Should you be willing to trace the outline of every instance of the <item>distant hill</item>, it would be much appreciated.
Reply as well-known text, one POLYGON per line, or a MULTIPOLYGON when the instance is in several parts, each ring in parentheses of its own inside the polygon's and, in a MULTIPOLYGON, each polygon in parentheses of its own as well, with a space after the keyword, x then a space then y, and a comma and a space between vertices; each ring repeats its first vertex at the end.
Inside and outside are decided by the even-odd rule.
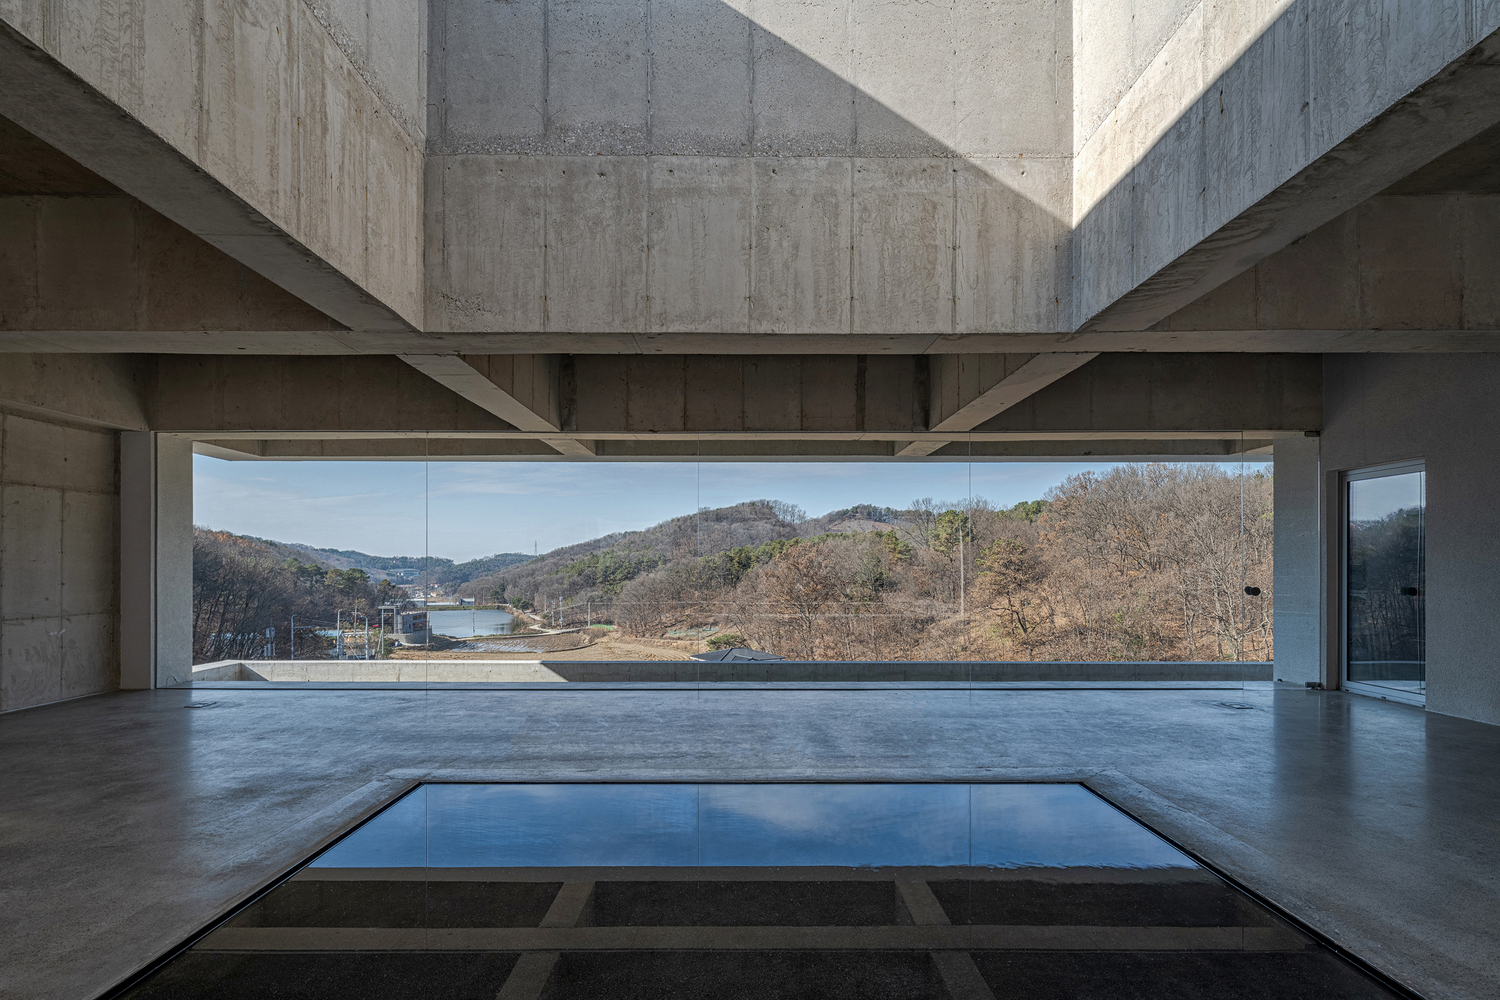
POLYGON ((289 557, 312 561, 330 568, 343 569, 358 568, 366 571, 374 579, 406 579, 406 575, 392 572, 402 570, 429 571, 435 583, 441 586, 458 586, 476 577, 495 573, 505 568, 529 561, 534 557, 521 553, 502 553, 458 563, 446 558, 414 556, 379 556, 358 551, 316 547, 300 543, 289 543, 257 538, 253 540, 289 557))
POLYGON ((810 519, 799 507, 781 501, 758 500, 676 517, 639 531, 619 532, 555 549, 521 565, 512 565, 469 578, 457 591, 463 596, 485 599, 502 583, 509 598, 532 602, 547 594, 578 600, 612 598, 630 581, 681 560, 737 553, 738 560, 769 558, 791 540, 911 528, 911 512, 862 504, 810 519))

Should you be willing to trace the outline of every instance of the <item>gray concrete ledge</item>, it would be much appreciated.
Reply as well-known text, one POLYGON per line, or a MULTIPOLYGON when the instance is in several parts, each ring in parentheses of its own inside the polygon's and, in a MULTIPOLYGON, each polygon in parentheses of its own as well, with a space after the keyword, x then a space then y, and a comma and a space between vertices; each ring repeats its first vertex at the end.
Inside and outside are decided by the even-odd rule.
POLYGON ((749 683, 756 684, 913 684, 964 687, 975 684, 1109 685, 1134 684, 1215 685, 1273 681, 1273 663, 1179 662, 809 661, 732 662, 668 661, 434 660, 334 661, 220 661, 193 667, 192 683, 196 688, 215 683, 257 688, 269 684, 305 687, 310 684, 425 687, 436 685, 527 687, 659 684, 680 685, 749 683))

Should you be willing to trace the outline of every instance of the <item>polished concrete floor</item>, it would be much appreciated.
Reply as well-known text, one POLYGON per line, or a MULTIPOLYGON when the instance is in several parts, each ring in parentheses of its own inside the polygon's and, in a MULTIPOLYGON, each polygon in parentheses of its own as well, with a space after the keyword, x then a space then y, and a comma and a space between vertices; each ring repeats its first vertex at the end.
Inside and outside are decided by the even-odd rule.
POLYGON ((1147 690, 319 691, 178 690, 107 695, 0 717, 0 996, 87 997, 99 994, 196 930, 418 779, 527 780, 984 779, 1080 779, 1385 972, 1431 998, 1500 996, 1500 794, 1500 729, 1353 695, 1300 691, 1147 690))

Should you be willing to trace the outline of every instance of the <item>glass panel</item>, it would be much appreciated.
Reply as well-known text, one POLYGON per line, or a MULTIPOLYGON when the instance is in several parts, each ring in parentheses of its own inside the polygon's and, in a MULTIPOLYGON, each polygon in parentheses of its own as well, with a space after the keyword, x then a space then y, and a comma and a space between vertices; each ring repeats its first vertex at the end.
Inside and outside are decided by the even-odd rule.
POLYGON ((1416 694, 1425 694, 1425 471, 1352 480, 1348 483, 1347 564, 1346 575, 1347 679, 1416 694))
POLYGON ((928 684, 1180 684, 1227 690, 1269 686, 1271 671, 1271 479, 1250 465, 1076 464, 940 461, 930 464, 696 462, 696 442, 683 442, 686 461, 654 463, 456 462, 450 443, 413 440, 410 462, 230 462, 199 458, 199 531, 194 611, 196 683, 477 684, 607 682, 898 682, 928 684))
POLYGON ((426 553, 426 477, 424 465, 416 462, 225 461, 200 455, 194 459, 194 581, 192 602, 193 684, 243 686, 364 681, 418 685, 426 683, 426 663, 401 651, 423 609, 411 597, 422 588, 429 568, 426 553))
POLYGON ((127 993, 131 998, 242 997, 686 998, 969 997, 1308 997, 1372 1000, 1391 992, 1080 784, 859 784, 421 785, 314 861, 222 922, 127 993))

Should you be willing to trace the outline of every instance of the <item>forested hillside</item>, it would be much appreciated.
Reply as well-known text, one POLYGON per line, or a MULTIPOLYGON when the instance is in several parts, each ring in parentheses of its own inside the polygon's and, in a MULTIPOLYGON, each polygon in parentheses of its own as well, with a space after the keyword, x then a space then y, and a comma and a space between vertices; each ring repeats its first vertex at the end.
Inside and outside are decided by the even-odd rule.
POLYGON ((340 569, 316 560, 302 561, 287 551, 298 551, 284 544, 199 528, 195 530, 193 561, 193 662, 262 657, 268 643, 274 658, 292 655, 290 620, 297 616, 296 656, 311 658, 324 655, 332 642, 318 630, 332 627, 338 612, 373 615, 380 604, 401 602, 405 595, 386 580, 374 581, 360 568, 340 569))
POLYGON ((266 545, 294 556, 310 557, 319 564, 338 569, 356 568, 364 570, 375 579, 385 579, 394 570, 415 570, 439 588, 453 587, 479 576, 493 573, 503 568, 530 560, 532 556, 521 553, 503 553, 458 563, 448 558, 417 556, 377 556, 358 551, 314 547, 297 543, 283 543, 262 539, 254 539, 266 545))
MULTIPOLYGON (((1273 484, 1262 473, 1240 478, 1215 466, 1138 464, 1068 478, 1041 499, 1000 510, 981 498, 947 502, 919 499, 903 510, 862 505, 812 518, 791 504, 766 499, 674 518, 646 530, 615 534, 558 549, 533 559, 511 553, 458 564, 444 559, 432 574, 439 586, 478 600, 544 610, 562 623, 611 622, 629 636, 707 636, 808 659, 1198 660, 1271 658, 1273 484)), ((353 551, 319 550, 200 529, 195 542, 194 616, 195 656, 200 660, 257 655, 269 627, 278 628, 278 655, 286 655, 284 626, 293 613, 308 624, 332 619, 335 609, 366 612, 405 595, 351 562, 379 560, 389 570, 422 563, 420 557, 373 557, 353 551)))
POLYGON ((794 506, 763 500, 676 518, 644 531, 618 534, 567 547, 460 586, 463 595, 556 611, 565 620, 612 620, 626 633, 643 636, 719 633, 790 657, 824 659, 913 659, 1197 660, 1270 658, 1272 489, 1267 475, 1233 476, 1214 466, 1141 464, 1068 478, 1043 499, 1000 511, 981 498, 943 503, 924 498, 901 510, 864 505, 809 520, 794 506))

